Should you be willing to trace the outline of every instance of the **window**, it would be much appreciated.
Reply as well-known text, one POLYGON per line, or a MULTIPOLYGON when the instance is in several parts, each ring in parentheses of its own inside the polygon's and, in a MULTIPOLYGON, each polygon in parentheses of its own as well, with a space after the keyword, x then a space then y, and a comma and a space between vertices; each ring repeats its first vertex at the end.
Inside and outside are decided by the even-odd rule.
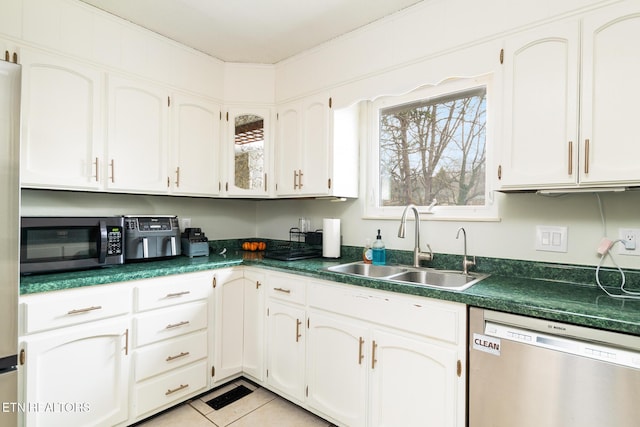
POLYGON ((371 216, 398 216, 398 210, 410 203, 426 207, 436 201, 433 210, 439 217, 475 217, 486 216, 491 201, 488 194, 487 174, 487 86, 470 79, 424 88, 402 97, 388 97, 374 102, 371 117, 371 126, 374 130, 370 148, 371 170, 368 193, 375 201, 366 212, 371 216))

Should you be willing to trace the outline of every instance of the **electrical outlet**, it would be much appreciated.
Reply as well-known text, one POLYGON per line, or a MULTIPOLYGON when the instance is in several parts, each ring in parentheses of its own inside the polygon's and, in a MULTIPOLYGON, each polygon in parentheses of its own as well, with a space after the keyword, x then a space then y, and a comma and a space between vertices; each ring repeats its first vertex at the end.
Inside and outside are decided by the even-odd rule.
POLYGON ((618 254, 640 256, 640 248, 638 245, 638 240, 640 237, 640 229, 624 228, 619 228, 619 239, 623 242, 618 245, 618 254))

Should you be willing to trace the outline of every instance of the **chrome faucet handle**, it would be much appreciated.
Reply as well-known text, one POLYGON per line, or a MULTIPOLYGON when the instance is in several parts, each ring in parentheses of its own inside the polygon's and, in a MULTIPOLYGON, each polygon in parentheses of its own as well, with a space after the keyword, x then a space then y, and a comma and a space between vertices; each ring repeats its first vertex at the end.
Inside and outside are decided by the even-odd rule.
POLYGON ((427 244, 428 252, 420 252, 421 258, 421 260, 430 261, 432 261, 434 257, 434 255, 432 249, 429 244, 427 244))
POLYGON ((476 258, 477 257, 473 256, 473 260, 468 259, 466 256, 463 259, 463 274, 467 275, 468 273, 469 268, 472 267, 476 266, 476 258))

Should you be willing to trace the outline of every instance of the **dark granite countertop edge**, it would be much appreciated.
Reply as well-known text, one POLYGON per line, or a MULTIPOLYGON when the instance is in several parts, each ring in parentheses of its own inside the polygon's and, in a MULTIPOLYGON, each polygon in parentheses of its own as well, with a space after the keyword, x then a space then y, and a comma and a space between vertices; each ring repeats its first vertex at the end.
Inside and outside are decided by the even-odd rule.
POLYGON ((194 258, 180 257, 176 259, 136 263, 103 269, 45 275, 26 276, 22 278, 20 291, 21 295, 113 283, 230 267, 239 265, 252 266, 287 273, 301 274, 308 277, 375 289, 456 302, 478 307, 636 335, 640 336, 640 301, 620 302, 608 297, 596 287, 538 279, 529 279, 492 275, 464 291, 458 291, 392 283, 387 281, 349 276, 327 271, 326 267, 355 260, 344 259, 330 260, 319 258, 301 261, 280 261, 265 259, 244 259, 239 251, 226 257, 212 255, 207 258, 194 258))

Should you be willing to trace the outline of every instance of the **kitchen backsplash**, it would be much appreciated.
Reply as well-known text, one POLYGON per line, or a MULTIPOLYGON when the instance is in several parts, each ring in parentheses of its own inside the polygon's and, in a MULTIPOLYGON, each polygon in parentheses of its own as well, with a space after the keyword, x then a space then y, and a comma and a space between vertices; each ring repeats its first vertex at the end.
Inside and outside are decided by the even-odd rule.
MULTIPOLYGON (((597 268, 593 267, 543 262, 528 261, 483 257, 476 257, 476 266, 473 271, 517 278, 529 278, 568 283, 573 283, 577 285, 596 286, 595 276, 597 268)), ((213 253, 218 253, 225 248, 229 251, 240 251, 242 243, 248 241, 264 241, 268 248, 272 245, 285 245, 288 241, 250 237, 242 239, 234 239, 214 240, 209 242, 213 253)), ((449 270, 461 270, 462 255, 453 254, 435 253, 433 261, 423 264, 424 266, 449 270)), ((411 265, 413 257, 412 251, 406 251, 387 249, 386 254, 387 264, 396 264, 411 265)), ((621 280, 620 272, 613 268, 601 268, 599 275, 601 283, 608 287, 619 288, 621 280)), ((362 247, 342 245, 340 261, 349 262, 362 259, 362 247)), ((640 291, 640 270, 624 269, 626 280, 625 289, 640 291)))

